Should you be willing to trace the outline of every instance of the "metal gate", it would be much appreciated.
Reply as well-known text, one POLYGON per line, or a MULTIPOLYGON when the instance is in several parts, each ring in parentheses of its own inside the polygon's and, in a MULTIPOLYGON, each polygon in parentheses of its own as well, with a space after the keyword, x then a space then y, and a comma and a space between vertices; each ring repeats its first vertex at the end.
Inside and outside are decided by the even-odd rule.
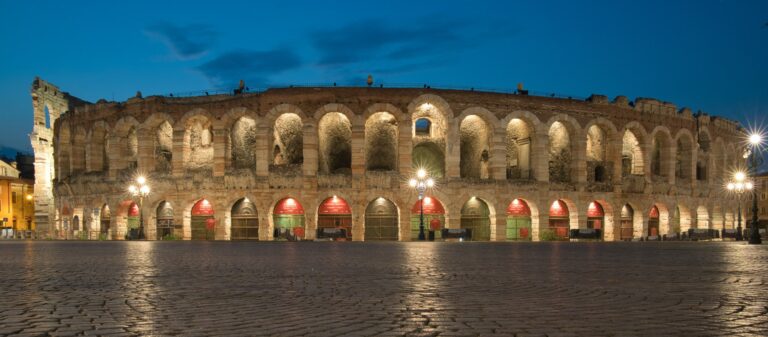
POLYGON ((235 203, 232 209, 231 226, 231 240, 258 240, 259 236, 259 223, 255 205, 251 201, 246 198, 244 198, 235 203))
POLYGON ((365 216, 365 241, 382 240, 386 240, 395 241, 399 239, 398 230, 398 218, 396 206, 390 201, 384 198, 378 198, 367 205, 365 216))
POLYGON ((623 206, 621 213, 620 226, 620 232, 619 236, 620 240, 626 240, 628 241, 633 239, 633 222, 634 212, 630 205, 628 204, 623 206))
POLYGON ((173 209, 170 203, 164 200, 158 207, 156 216, 157 218, 156 231, 157 239, 159 240, 170 239, 173 234, 173 209))
POLYGON ((508 216, 506 223, 506 240, 531 240, 531 221, 530 217, 508 216))
POLYGON ((191 240, 215 240, 215 221, 213 216, 191 216, 191 240))
POLYGON ((477 198, 473 197, 463 205, 461 212, 461 228, 470 229, 473 241, 486 241, 490 240, 490 223, 489 210, 485 202, 477 198))

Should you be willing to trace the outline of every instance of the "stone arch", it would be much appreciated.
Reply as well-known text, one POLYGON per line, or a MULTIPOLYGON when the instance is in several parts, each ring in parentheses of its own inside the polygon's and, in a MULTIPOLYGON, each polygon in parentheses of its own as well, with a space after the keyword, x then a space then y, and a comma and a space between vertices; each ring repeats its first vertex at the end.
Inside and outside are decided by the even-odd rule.
POLYGON ((489 204, 483 199, 473 196, 468 199, 462 206, 460 216, 460 225, 462 229, 466 229, 471 231, 471 240, 476 241, 489 241, 491 238, 491 210, 489 204))
POLYGON ((300 118, 301 123, 305 123, 309 122, 309 118, 301 109, 294 105, 285 103, 282 103, 270 109, 264 117, 264 121, 270 125, 274 126, 277 121, 282 115, 287 114, 293 114, 300 118))
POLYGON ((647 139, 647 133, 640 123, 636 122, 630 122, 625 126, 622 137, 622 149, 621 154, 622 174, 623 178, 632 175, 636 175, 640 176, 644 175, 645 169, 645 154, 643 149, 647 139))
POLYGON ((257 158, 256 154, 257 132, 257 121, 248 115, 243 115, 234 120, 230 129, 229 135, 228 150, 231 167, 238 169, 255 169, 257 158))
POLYGON ((182 155, 183 167, 190 170, 209 170, 213 168, 214 145, 212 120, 207 112, 198 110, 195 114, 191 114, 186 115, 178 122, 182 124, 184 130, 182 155))
POLYGON ((111 231, 111 211, 109 206, 107 203, 103 203, 99 210, 99 227, 100 235, 105 238, 112 238, 111 231))
POLYGON ((409 103, 407 109, 412 117, 416 111, 421 110, 428 110, 430 109, 429 105, 435 107, 442 115, 445 120, 451 120, 454 118, 454 114, 449 104, 441 97, 437 95, 431 94, 424 94, 417 97, 409 103))
POLYGON ((676 179, 687 181, 694 178, 692 170, 693 166, 694 150, 693 137, 689 130, 685 129, 680 129, 675 138, 676 145, 675 166, 675 173, 676 179))
POLYGON ((694 175, 697 181, 708 181, 710 177, 709 178, 711 168, 714 164, 714 155, 712 151, 712 145, 711 136, 707 128, 700 128, 696 137, 697 143, 695 147, 698 151, 696 157, 695 170, 694 175))
POLYGON ((351 240, 353 236, 352 229, 352 211, 351 207, 343 197, 335 195, 326 198, 318 205, 317 212, 317 220, 318 238, 329 237, 337 238, 332 234, 339 230, 345 230, 345 239, 351 240))
POLYGON ((256 204, 247 197, 243 197, 236 200, 230 209, 230 240, 259 240, 259 223, 258 212, 256 204))
POLYGON ((216 240, 217 227, 216 208, 213 202, 212 202, 206 198, 199 198, 187 206, 189 218, 190 238, 193 240, 216 240))
POLYGON ((400 211, 396 204, 392 201, 383 197, 377 197, 369 202, 365 210, 365 226, 364 241, 397 241, 399 238, 399 217, 400 211))
POLYGON ((699 229, 707 229, 711 228, 709 213, 709 212, 706 206, 702 205, 701 205, 697 207, 696 212, 696 225, 695 227, 699 229))
POLYGON ((549 217, 548 228, 546 232, 541 234, 543 240, 553 240, 551 239, 567 240, 570 235, 570 228, 579 228, 578 219, 578 210, 576 204, 569 199, 562 198, 552 200, 548 209, 549 217))
POLYGON ((579 125, 571 116, 560 114, 551 118, 547 124, 548 135, 549 173, 549 178, 550 182, 571 182, 575 172, 577 157, 576 140, 579 139, 579 125))
POLYGON ((114 142, 110 143, 115 165, 109 164, 110 168, 113 167, 118 170, 135 170, 138 165, 138 131, 140 124, 135 118, 128 116, 122 118, 116 123, 112 133, 114 142))
POLYGON ((672 221, 675 221, 671 217, 670 211, 665 204, 656 202, 648 210, 648 228, 645 235, 648 239, 654 239, 659 240, 664 235, 674 234, 672 221))
POLYGON ((153 218, 149 222, 154 222, 155 226, 156 239, 159 240, 171 239, 175 237, 183 237, 182 233, 177 232, 175 225, 174 208, 173 203, 164 198, 163 198, 153 206, 154 213, 153 218))
POLYGON ((615 212, 611 203, 604 199, 595 199, 587 204, 586 218, 587 228, 590 229, 597 229, 601 230, 602 239, 609 240, 617 239, 619 237, 616 232, 614 217, 615 212))
POLYGON ((489 169, 492 138, 494 131, 484 118, 473 114, 469 114, 461 120, 459 128, 460 148, 460 175, 463 178, 476 179, 490 179, 489 169))
POLYGON ((434 231, 435 239, 442 239, 442 229, 446 227, 447 210, 442 201, 433 195, 426 195, 422 200, 416 200, 410 210, 410 215, 411 239, 416 241, 419 237, 421 221, 421 207, 423 206, 424 225, 425 235, 427 231, 434 231))
POLYGON ((345 116, 351 125, 358 125, 358 118, 351 109, 349 109, 346 105, 337 103, 330 103, 324 105, 315 111, 313 118, 314 121, 319 121, 329 113, 339 113, 345 116))
POLYGON ((674 221, 671 226, 670 231, 676 233, 686 233, 693 225, 692 221, 693 219, 690 212, 689 208, 679 202, 676 206, 675 212, 673 217, 674 221))
POLYGON ((362 118, 366 121, 371 118, 372 115, 382 112, 386 112, 395 117, 398 122, 405 122, 408 117, 402 110, 392 104, 388 103, 374 103, 367 108, 364 112, 362 118))
POLYGON ((301 116, 292 112, 286 112, 277 117, 273 125, 272 148, 271 150, 272 164, 276 166, 287 165, 299 165, 303 163, 303 124, 301 116))
POLYGON ((152 141, 152 148, 151 159, 147 165, 149 170, 156 172, 169 173, 172 167, 173 147, 173 127, 174 121, 172 117, 166 113, 155 113, 150 116, 144 121, 143 128, 145 137, 151 137, 152 141))
POLYGON ((660 182, 665 180, 668 176, 673 164, 672 153, 672 140, 670 130, 663 126, 658 126, 651 132, 651 158, 650 162, 651 166, 651 174, 653 179, 660 182))
POLYGON ((398 145, 399 133, 397 117, 386 111, 381 111, 369 115, 365 122, 365 156, 366 170, 371 171, 396 171, 398 168, 398 145))
POLYGON ((619 232, 616 236, 616 240, 629 241, 635 239, 635 233, 640 232, 640 237, 642 237, 642 231, 643 223, 642 212, 636 212, 634 207, 631 202, 626 202, 622 207, 619 222, 619 232))
POLYGON ((535 133, 534 127, 524 119, 518 118, 511 118, 506 125, 506 137, 505 141, 506 147, 506 175, 507 179, 532 179, 532 157, 533 141, 535 133))
POLYGON ((327 112, 318 120, 318 144, 319 148, 318 163, 318 172, 322 174, 351 174, 352 142, 352 124, 350 119, 344 113, 338 112, 327 112))
POLYGON ((592 182, 603 182, 610 181, 611 164, 608 160, 608 135, 604 129, 597 124, 593 124, 586 129, 586 149, 587 171, 587 181, 592 182))
POLYGON ((506 221, 506 241, 512 241, 521 240, 528 241, 533 239, 539 227, 539 213, 538 209, 534 203, 527 199, 521 198, 514 198, 507 207, 506 212, 507 216, 506 221))
POLYGON ((307 238, 305 231, 306 229, 306 222, 305 211, 302 202, 294 197, 288 196, 284 196, 276 199, 270 204, 269 211, 270 227, 274 229, 274 240, 288 240, 292 241, 307 238))
POLYGON ((108 154, 107 154, 109 142, 109 131, 108 124, 103 121, 96 121, 93 125, 89 134, 87 152, 87 171, 92 172, 103 172, 108 170, 108 154))
POLYGON ((412 162, 414 169, 419 168, 423 168, 429 171, 431 176, 439 178, 445 176, 445 160, 447 152, 448 140, 448 123, 452 120, 453 114, 445 101, 438 97, 433 95, 423 95, 409 105, 409 109, 412 123, 412 142, 413 146, 412 157, 412 162), (429 134, 416 134, 416 124, 420 118, 425 118, 429 120, 431 125, 429 134))

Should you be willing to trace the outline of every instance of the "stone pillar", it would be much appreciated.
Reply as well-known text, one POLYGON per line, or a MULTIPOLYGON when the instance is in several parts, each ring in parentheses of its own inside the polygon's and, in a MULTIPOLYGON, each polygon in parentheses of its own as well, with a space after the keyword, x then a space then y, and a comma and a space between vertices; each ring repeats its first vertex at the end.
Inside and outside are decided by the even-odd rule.
POLYGON ((227 129, 218 127, 214 127, 212 131, 214 153, 213 158, 213 177, 221 176, 225 176, 226 166, 226 153, 228 133, 227 129))
POLYGON ((614 135, 614 137, 608 141, 608 145, 606 153, 606 162, 612 163, 613 167, 611 173, 612 177, 611 181, 613 185, 617 187, 621 184, 622 180, 622 149, 623 143, 622 139, 614 135))
POLYGON ((318 171, 318 136, 316 127, 306 122, 303 126, 303 163, 302 168, 304 176, 316 176, 318 171))
POLYGON ((495 224, 491 224, 492 228, 492 232, 491 241, 506 241, 506 220, 507 216, 504 207, 498 208, 497 206, 497 210, 495 216, 495 224))
POLYGON ((138 145, 137 166, 139 172, 150 172, 154 171, 155 167, 154 142, 154 138, 151 131, 144 128, 141 128, 137 130, 138 145))
POLYGON ((173 129, 172 162, 172 170, 173 176, 179 177, 184 175, 185 168, 184 167, 184 160, 188 155, 189 149, 185 148, 184 140, 185 136, 185 130, 179 130, 173 129))
POLYGON ((448 129, 446 133, 446 138, 447 146, 445 159, 446 171, 446 178, 460 178, 460 138, 458 126, 458 122, 454 120, 455 121, 447 121, 448 125, 448 129))
POLYGON ((533 171, 533 176, 536 181, 543 182, 549 182, 549 154, 548 150, 549 142, 548 135, 545 130, 543 133, 538 133, 533 135, 534 141, 532 146, 531 157, 532 164, 531 167, 533 171))
POLYGON ((581 133, 571 139, 572 158, 571 161, 571 172, 574 178, 572 181, 582 186, 587 182, 586 143, 586 134, 582 135, 581 133))
POLYGON ((114 179, 118 176, 118 172, 125 167, 122 148, 125 144, 119 140, 121 138, 115 135, 111 135, 109 138, 109 148, 107 152, 107 158, 109 165, 109 178, 114 179))
MULTIPOLYGON (((411 227, 410 220, 411 216, 410 209, 411 204, 406 204, 406 207, 403 207, 400 213, 399 222, 399 241, 412 241, 414 238, 411 237, 411 227)), ((408 203, 407 199, 405 202, 408 203)))
POLYGON ((406 176, 409 175, 412 169, 412 152, 413 148, 412 137, 412 125, 413 123, 411 119, 400 120, 398 126, 398 168, 400 175, 406 176))
POLYGON ((497 180, 506 180, 506 131, 495 127, 490 148, 490 178, 497 180))
MULTIPOLYGON (((541 241, 541 233, 544 231, 549 230, 549 218, 548 207, 545 209, 539 211, 539 223, 536 227, 532 220, 532 233, 531 233, 533 241, 541 241)), ((546 205, 546 200, 544 204, 546 205)))
POLYGON ((267 177, 269 173, 269 165, 272 161, 270 150, 270 137, 271 137, 269 125, 259 123, 256 130, 256 141, 255 145, 256 165, 256 175, 260 177, 267 177))
MULTIPOLYGON (((667 154, 666 159, 667 157, 666 163, 667 163, 666 167, 663 165, 661 165, 662 170, 665 170, 667 174, 668 182, 670 185, 674 185, 676 181, 676 176, 675 171, 677 158, 676 157, 677 150, 676 146, 671 146, 666 150, 667 154)), ((662 153, 662 162, 664 162, 664 156, 662 153)), ((665 149, 662 148, 663 153, 665 149)))
POLYGON ((365 127, 354 121, 352 121, 351 132, 351 171, 353 176, 359 176, 364 174, 366 169, 365 156, 364 152, 365 148, 365 127))
POLYGON ((691 184, 691 191, 696 192, 697 187, 698 183, 697 174, 697 169, 696 171, 698 160, 698 145, 694 143, 692 146, 691 161, 689 164, 689 173, 691 184))

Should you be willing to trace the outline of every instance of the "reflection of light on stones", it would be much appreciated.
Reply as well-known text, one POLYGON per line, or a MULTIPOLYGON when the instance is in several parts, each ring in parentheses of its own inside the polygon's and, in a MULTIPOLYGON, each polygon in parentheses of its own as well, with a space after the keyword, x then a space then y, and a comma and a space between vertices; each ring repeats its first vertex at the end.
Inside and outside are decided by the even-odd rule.
POLYGON ((155 263, 154 248, 154 242, 130 242, 127 249, 125 269, 123 273, 122 288, 125 292, 124 296, 126 305, 134 311, 131 316, 132 322, 123 322, 133 324, 139 331, 154 331, 157 329, 155 317, 157 312, 156 303, 156 294, 162 293, 162 289, 159 289, 159 284, 156 280, 157 272, 157 267, 155 263))
POLYGON ((402 328, 417 330, 423 333, 428 333, 436 327, 433 320, 445 316, 446 307, 450 306, 446 298, 441 297, 441 292, 447 289, 444 280, 445 274, 441 269, 440 250, 444 246, 428 242, 410 244, 406 250, 405 263, 404 293, 401 302, 404 306, 403 311, 398 318, 402 328))

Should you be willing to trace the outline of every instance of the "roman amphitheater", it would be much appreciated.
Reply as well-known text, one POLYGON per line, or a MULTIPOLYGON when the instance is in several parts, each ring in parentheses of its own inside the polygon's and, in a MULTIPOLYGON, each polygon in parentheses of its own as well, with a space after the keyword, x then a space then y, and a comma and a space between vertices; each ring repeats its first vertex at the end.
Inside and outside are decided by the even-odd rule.
POLYGON ((327 237, 350 240, 416 240, 422 205, 425 225, 440 240, 457 233, 472 233, 467 239, 496 241, 566 239, 586 233, 604 241, 672 238, 691 229, 734 229, 737 200, 722 189, 726 175, 742 162, 742 129, 738 123, 650 98, 591 96, 587 100, 522 94, 424 88, 338 87, 292 87, 240 93, 135 97, 123 102, 87 102, 65 93, 52 84, 36 78, 31 89, 35 126, 30 136, 36 155, 36 221, 41 234, 54 238, 125 239, 132 230, 142 230, 147 239, 282 240, 312 240, 327 237), (408 182, 418 168, 424 168, 435 181, 422 202, 408 182), (141 201, 126 191, 138 175, 145 176, 151 192, 141 201))

